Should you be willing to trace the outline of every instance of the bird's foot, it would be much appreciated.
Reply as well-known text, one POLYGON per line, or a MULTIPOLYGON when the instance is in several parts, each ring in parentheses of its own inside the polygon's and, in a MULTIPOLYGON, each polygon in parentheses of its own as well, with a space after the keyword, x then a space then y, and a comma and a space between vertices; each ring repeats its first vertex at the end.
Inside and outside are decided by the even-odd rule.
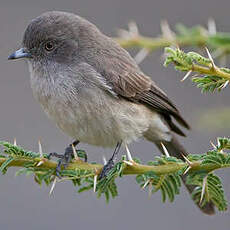
POLYGON ((53 152, 48 155, 48 159, 51 159, 49 158, 54 157, 59 158, 58 163, 56 169, 56 176, 59 178, 61 178, 61 173, 60 175, 61 169, 61 168, 63 165, 65 169, 66 168, 72 159, 74 155, 73 156, 73 151, 72 146, 68 146, 65 150, 65 153, 63 154, 59 154, 55 152, 53 152))
POLYGON ((109 172, 114 166, 114 159, 111 158, 104 166, 99 176, 99 180, 104 179, 102 178, 106 177, 109 172))
POLYGON ((107 176, 110 170, 114 167, 117 156, 121 146, 122 142, 118 142, 116 147, 112 156, 109 160, 104 166, 99 176, 99 180, 100 180, 107 176))
POLYGON ((55 152, 53 152, 48 155, 48 159, 51 159, 49 158, 54 157, 59 158, 59 160, 56 169, 56 173, 57 177, 61 178, 61 174, 60 174, 62 166, 63 166, 65 169, 74 157, 74 151, 75 151, 78 157, 83 158, 84 158, 84 161, 87 162, 87 155, 84 150, 74 150, 75 146, 80 142, 78 141, 76 141, 71 144, 65 149, 65 153, 63 154, 59 154, 55 152))

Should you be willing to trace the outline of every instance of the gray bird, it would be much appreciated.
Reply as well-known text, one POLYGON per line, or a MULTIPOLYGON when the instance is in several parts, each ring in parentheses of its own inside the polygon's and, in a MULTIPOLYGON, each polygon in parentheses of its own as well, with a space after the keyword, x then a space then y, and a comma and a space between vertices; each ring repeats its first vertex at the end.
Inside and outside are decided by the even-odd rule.
MULTIPOLYGON (((126 145, 142 137, 154 143, 164 153, 161 143, 166 147, 170 154, 183 160, 183 155, 187 155, 187 151, 178 142, 174 134, 185 136, 181 129, 175 124, 174 120, 183 127, 189 129, 189 125, 182 117, 178 110, 167 96, 151 79, 142 72, 128 52, 113 40, 105 35, 92 23, 74 14, 63 12, 46 12, 32 21, 28 26, 25 32, 21 49, 10 55, 9 59, 26 58, 29 64, 30 78, 33 94, 46 113, 57 125, 61 130, 76 140, 73 144, 76 146, 79 142, 105 147, 116 147, 112 157, 104 167, 100 177, 104 177, 112 167, 121 145, 126 145)), ((70 145, 66 149, 63 159, 58 167, 57 173, 60 169, 60 164, 66 164, 70 161, 72 152, 70 145)), ((207 214, 214 214, 214 205, 210 202, 202 207, 197 204, 202 211, 207 214)), ((194 190, 194 186, 186 185, 190 193, 194 190)), ((53 155, 60 156, 54 153, 53 155)))

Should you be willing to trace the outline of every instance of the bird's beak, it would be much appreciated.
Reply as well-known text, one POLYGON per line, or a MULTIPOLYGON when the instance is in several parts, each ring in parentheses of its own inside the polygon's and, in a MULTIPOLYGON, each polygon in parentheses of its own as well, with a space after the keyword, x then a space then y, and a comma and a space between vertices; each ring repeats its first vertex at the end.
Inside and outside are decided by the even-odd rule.
POLYGON ((23 58, 30 58, 32 57, 30 53, 23 48, 20 49, 11 54, 8 58, 8 60, 18 59, 23 58))

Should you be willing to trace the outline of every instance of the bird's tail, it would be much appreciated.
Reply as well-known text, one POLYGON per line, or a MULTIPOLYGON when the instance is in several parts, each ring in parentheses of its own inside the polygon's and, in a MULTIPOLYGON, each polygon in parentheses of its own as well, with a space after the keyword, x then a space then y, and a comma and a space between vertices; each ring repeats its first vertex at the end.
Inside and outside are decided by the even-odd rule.
MULTIPOLYGON (((183 155, 185 156, 189 154, 187 152, 184 148, 178 141, 174 136, 170 142, 164 141, 160 143, 155 143, 161 152, 164 154, 164 151, 162 147, 161 143, 163 143, 170 155, 178 158, 184 160, 183 155)), ((208 202, 203 206, 201 207, 197 202, 196 204, 202 212, 209 215, 213 215, 215 212, 214 205, 212 202, 208 202)), ((196 186, 194 185, 190 185, 186 184, 186 175, 184 175, 183 174, 182 179, 186 187, 190 194, 192 193, 196 186)))

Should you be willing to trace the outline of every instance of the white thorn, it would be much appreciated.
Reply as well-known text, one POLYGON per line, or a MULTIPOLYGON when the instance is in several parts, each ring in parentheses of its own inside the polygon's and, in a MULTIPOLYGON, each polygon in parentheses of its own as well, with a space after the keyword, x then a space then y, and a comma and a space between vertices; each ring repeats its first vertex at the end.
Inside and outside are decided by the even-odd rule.
POLYGON ((126 39, 127 40, 131 38, 130 33, 129 31, 122 29, 118 29, 117 31, 118 37, 123 38, 121 39, 126 39))
POLYGON ((149 198, 151 198, 152 192, 152 186, 153 188, 152 183, 150 180, 148 187, 149 185, 148 189, 149 187, 149 191, 148 194, 149 198))
POLYGON ((205 191, 207 180, 207 176, 205 176, 203 180, 202 189, 200 201, 199 203, 201 204, 202 201, 205 193, 205 191))
POLYGON ((163 37, 173 40, 175 37, 175 33, 171 30, 169 25, 167 21, 168 20, 162 20, 160 24, 163 37))
POLYGON ((210 141, 210 143, 215 150, 216 148, 216 147, 212 141, 210 141))
POLYGON ((79 156, 78 158, 76 150, 75 148, 73 144, 72 143, 72 148, 74 156, 75 161, 76 160, 79 160, 79 156))
POLYGON ((134 58, 137 64, 139 64, 146 58, 149 53, 149 50, 145 48, 142 48, 136 55, 134 58))
POLYGON ((229 84, 229 80, 227 80, 221 88, 223 89, 229 84))
POLYGON ((184 173, 182 174, 184 175, 188 173, 188 172, 191 168, 191 166, 188 166, 184 173))
POLYGON ((57 177, 55 177, 50 190, 49 195, 51 195, 52 194, 55 187, 57 181, 57 177))
POLYGON ((143 189, 147 186, 150 181, 151 180, 147 180, 143 186, 142 185, 142 189, 143 189))
POLYGON ((131 166, 133 166, 133 163, 129 161, 123 160, 123 162, 131 166))
POLYGON ((105 156, 102 157, 103 161, 103 164, 106 165, 107 164, 107 160, 106 160, 105 156))
POLYGON ((199 75, 200 74, 195 74, 190 77, 193 78, 199 75))
POLYGON ((189 71, 188 71, 184 77, 183 78, 182 80, 181 78, 181 82, 182 82, 187 79, 192 72, 192 70, 191 70, 189 71))
POLYGON ((210 35, 215 35, 217 31, 216 28, 216 24, 213 18, 209 18, 208 21, 208 31, 210 35))
POLYGON ((181 154, 185 160, 188 164, 188 165, 192 165, 192 162, 183 154, 181 154))
POLYGON ((37 165, 37 167, 43 164, 45 162, 43 161, 39 161, 37 165))
MULTIPOLYGON (((219 148, 221 144, 220 143, 218 138, 217 140, 217 145, 219 148)), ((218 152, 223 153, 223 149, 222 149, 218 152)))
POLYGON ((127 156, 129 161, 133 161, 131 154, 128 148, 127 144, 125 144, 126 152, 127 152, 127 156))
POLYGON ((97 179, 98 175, 95 175, 94 178, 93 191, 96 192, 97 179))
POLYGON ((163 149, 164 153, 166 156, 166 157, 170 157, 169 153, 167 149, 163 143, 161 141, 161 145, 163 149))
POLYGON ((139 31, 137 25, 134 21, 132 21, 128 23, 129 30, 132 35, 136 37, 137 36, 139 35, 139 31))
POLYGON ((14 138, 14 140, 13 145, 16 146, 17 146, 16 138, 14 138))
POLYGON ((43 154, 42 147, 40 140, 38 142, 39 150, 40 158, 43 158, 43 154))
POLYGON ((207 47, 205 47, 205 49, 211 62, 213 68, 215 68, 215 64, 213 59, 207 47))
POLYGON ((219 139, 217 139, 217 145, 219 148, 220 144, 219 139))

